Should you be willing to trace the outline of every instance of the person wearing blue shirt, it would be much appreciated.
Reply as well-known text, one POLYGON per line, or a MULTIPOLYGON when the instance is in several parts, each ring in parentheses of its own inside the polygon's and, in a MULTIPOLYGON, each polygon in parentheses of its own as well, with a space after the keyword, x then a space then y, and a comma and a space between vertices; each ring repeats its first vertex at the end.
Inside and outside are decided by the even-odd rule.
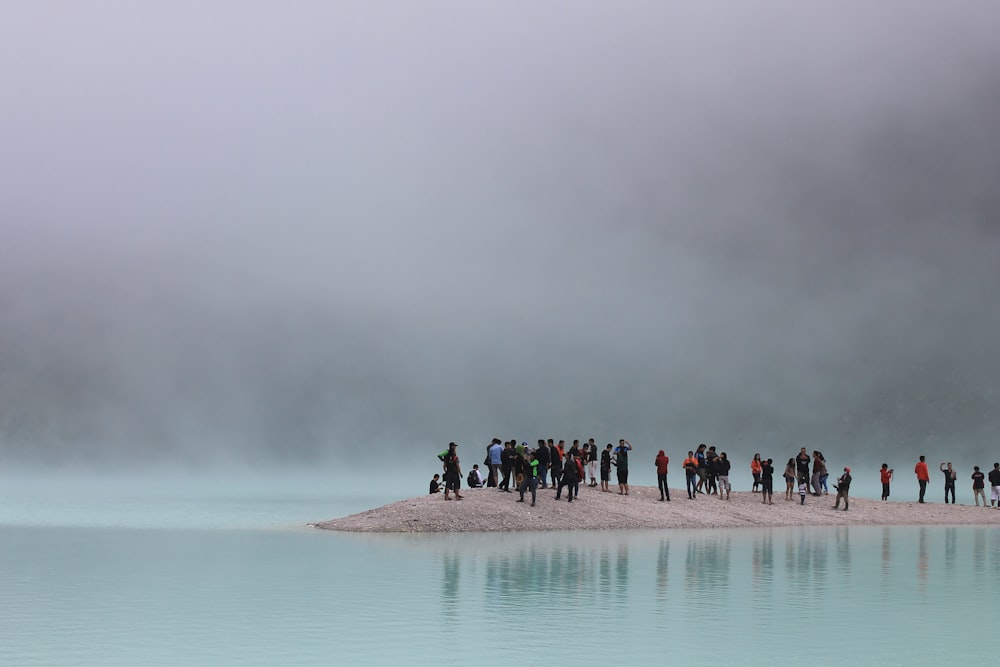
POLYGON ((494 438, 488 449, 489 463, 489 471, 487 485, 489 487, 496 487, 498 483, 498 475, 501 463, 501 456, 503 448, 501 442, 498 438, 494 438))

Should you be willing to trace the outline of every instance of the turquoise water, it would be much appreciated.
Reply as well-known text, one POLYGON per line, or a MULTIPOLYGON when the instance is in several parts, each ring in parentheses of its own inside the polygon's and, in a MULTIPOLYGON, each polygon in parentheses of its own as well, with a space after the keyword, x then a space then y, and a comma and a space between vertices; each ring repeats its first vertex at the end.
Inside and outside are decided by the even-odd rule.
POLYGON ((0 665, 230 665, 433 664, 475 656, 480 665, 525 660, 602 662, 769 665, 778 663, 915 665, 990 658, 992 596, 1000 589, 1000 530, 993 528, 818 528, 416 536, 341 534, 303 528, 306 521, 335 516, 372 504, 372 498, 330 492, 322 479, 176 483, 7 483, 0 496, 0 665))

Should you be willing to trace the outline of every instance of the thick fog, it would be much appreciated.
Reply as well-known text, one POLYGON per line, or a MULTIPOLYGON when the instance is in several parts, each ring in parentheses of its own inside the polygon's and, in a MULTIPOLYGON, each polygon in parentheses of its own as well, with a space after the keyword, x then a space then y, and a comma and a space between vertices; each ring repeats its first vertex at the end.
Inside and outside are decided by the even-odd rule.
POLYGON ((1000 7, 994 2, 469 2, 14 3, 6 5, 0 37, 0 455, 5 462, 55 464, 230 463, 264 466, 383 460, 382 466, 423 464, 450 440, 479 451, 492 438, 629 438, 641 452, 681 454, 701 442, 716 444, 740 461, 759 450, 783 462, 802 445, 823 450, 832 461, 889 459, 902 471, 919 455, 988 464, 1000 457, 1000 308, 1000 7))

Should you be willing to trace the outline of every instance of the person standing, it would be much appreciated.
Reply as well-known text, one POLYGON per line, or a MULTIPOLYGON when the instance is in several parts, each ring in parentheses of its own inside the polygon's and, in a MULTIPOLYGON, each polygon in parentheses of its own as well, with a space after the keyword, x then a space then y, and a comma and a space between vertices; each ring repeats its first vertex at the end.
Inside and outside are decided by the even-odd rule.
POLYGON ((515 449, 515 445, 516 441, 513 440, 506 443, 504 448, 501 453, 501 470, 503 478, 498 486, 498 490, 511 493, 510 485, 511 477, 518 454, 515 449))
POLYGON ((924 499, 927 485, 929 481, 929 470, 924 455, 920 455, 919 460, 914 469, 919 485, 919 503, 925 503, 924 499))
POLYGON ((941 462, 938 469, 944 474, 945 482, 944 492, 945 494, 945 504, 948 504, 949 492, 951 496, 951 503, 956 505, 955 494, 955 486, 957 477, 957 473, 953 468, 951 462, 941 462))
POLYGON ((820 451, 814 450, 813 455, 811 484, 813 489, 812 493, 815 497, 822 495, 822 481, 825 476, 828 476, 825 459, 820 451))
POLYGON ((524 491, 530 489, 531 497, 531 507, 535 506, 536 498, 538 473, 540 465, 537 454, 537 450, 529 455, 529 459, 525 466, 524 475, 523 480, 518 489, 520 496, 518 502, 524 502, 524 491))
POLYGON ((786 483, 786 494, 785 499, 788 501, 792 500, 795 489, 795 462, 794 457, 790 457, 786 465, 783 475, 783 477, 786 483))
POLYGON ((683 461, 683 467, 685 471, 686 484, 686 488, 689 499, 696 499, 697 491, 697 460, 694 455, 694 452, 689 450, 687 458, 683 461))
POLYGON ((993 470, 990 471, 988 477, 991 487, 991 507, 1000 507, 1000 463, 994 463, 993 470))
POLYGON ((852 479, 849 467, 844 467, 844 473, 838 478, 838 482, 835 486, 837 493, 834 508, 835 510, 839 508, 841 497, 844 501, 844 511, 848 511, 849 497, 849 490, 852 479))
POLYGON ((457 454, 457 443, 451 442, 444 458, 444 479, 445 483, 444 500, 450 500, 449 491, 454 491, 456 501, 463 499, 459 492, 461 477, 461 468, 459 458, 457 454))
POLYGON ((759 453, 755 453, 752 460, 751 459, 750 467, 753 479, 752 492, 756 493, 759 489, 761 478, 761 471, 762 461, 759 453))
POLYGON ((717 466, 718 460, 718 456, 715 446, 710 446, 705 454, 706 480, 706 487, 705 485, 706 494, 713 495, 718 495, 718 470, 717 466))
POLYGON ((802 447, 796 458, 796 462, 797 478, 800 486, 804 485, 808 488, 810 477, 810 467, 811 457, 807 452, 805 447, 802 447))
POLYGON ((882 487, 882 493, 881 500, 886 502, 890 494, 890 485, 894 471, 888 467, 887 463, 883 463, 880 472, 880 476, 882 487))
POLYGON ((549 441, 549 456, 552 486, 558 489, 561 484, 563 468, 562 455, 560 448, 555 445, 551 439, 549 441))
POLYGON ((536 480, 536 488, 540 485, 543 489, 547 488, 547 474, 549 466, 549 449, 544 440, 539 438, 534 454, 538 462, 536 480))
POLYGON ((765 504, 773 505, 773 475, 774 473, 773 460, 769 458, 761 466, 762 503, 765 504))
POLYGON ((601 454, 600 468, 601 492, 610 492, 609 484, 610 478, 612 445, 609 443, 606 448, 601 454))
POLYGON ((731 486, 729 479, 729 474, 731 467, 731 462, 729 461, 726 453, 722 451, 716 463, 718 478, 719 497, 722 499, 723 493, 727 502, 730 498, 731 486))
POLYGON ((572 464, 576 467, 577 475, 577 482, 573 488, 573 498, 578 500, 579 494, 579 487, 580 483, 586 483, 586 470, 584 460, 579 449, 574 445, 570 451, 572 464))
POLYGON ((984 490, 985 484, 985 474, 981 472, 979 466, 974 466, 974 472, 971 476, 973 483, 973 493, 976 506, 978 507, 980 497, 982 497, 984 507, 986 507, 986 499, 984 490))
POLYGON ((619 494, 629 495, 628 476, 628 452, 632 449, 632 445, 626 440, 620 439, 619 445, 615 450, 615 465, 617 469, 617 475, 619 487, 619 494))
POLYGON ((501 456, 503 451, 503 447, 499 438, 493 438, 491 445, 488 447, 489 471, 487 487, 497 487, 499 482, 499 478, 501 463, 501 456))
POLYGON ((661 497, 659 501, 670 501, 667 481, 669 458, 661 448, 654 460, 654 464, 656 468, 658 485, 661 497))
POLYGON ((707 445, 701 443, 695 452, 695 458, 697 462, 697 472, 698 480, 696 488, 698 492, 704 493, 705 489, 704 489, 707 479, 706 453, 707 445))
POLYGON ((567 452, 563 466, 562 476, 554 499, 559 500, 561 496, 562 488, 567 487, 568 502, 572 502, 578 490, 578 468, 572 450, 567 452))
POLYGON ((586 442, 590 447, 590 455, 587 459, 587 474, 590 475, 590 486, 597 486, 597 443, 595 443, 593 438, 592 438, 586 442))

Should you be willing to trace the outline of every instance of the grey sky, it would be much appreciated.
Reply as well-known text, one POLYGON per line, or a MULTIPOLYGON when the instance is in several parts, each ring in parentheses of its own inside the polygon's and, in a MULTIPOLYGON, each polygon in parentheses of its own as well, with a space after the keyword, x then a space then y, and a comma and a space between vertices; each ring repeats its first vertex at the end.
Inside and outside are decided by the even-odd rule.
POLYGON ((582 2, 130 3, 8 3, 0 27, 0 215, 0 450, 12 460, 219 460, 311 462, 361 446, 398 446, 420 461, 423 447, 454 440, 479 446, 491 437, 625 437, 654 449, 712 442, 738 452, 809 445, 845 453, 873 451, 994 453, 999 438, 996 286, 1000 283, 1000 9, 992 2, 899 2, 582 2))

